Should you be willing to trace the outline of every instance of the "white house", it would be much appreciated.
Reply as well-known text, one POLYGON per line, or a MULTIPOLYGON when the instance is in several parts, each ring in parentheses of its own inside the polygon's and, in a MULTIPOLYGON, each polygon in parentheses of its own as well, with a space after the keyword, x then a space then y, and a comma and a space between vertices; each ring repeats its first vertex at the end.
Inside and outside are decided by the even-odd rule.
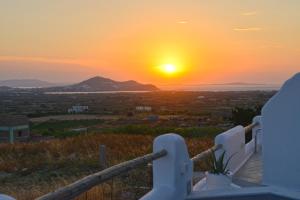
POLYGON ((86 112, 90 109, 89 108, 88 106, 74 105, 76 106, 72 106, 72 107, 68 109, 68 113, 81 113, 86 112))
POLYGON ((29 125, 29 120, 26 116, 18 115, 0 115, 0 142, 7 142, 14 143, 14 141, 24 141, 28 140, 30 136, 29 125))
POLYGON ((151 112, 152 111, 152 107, 150 106, 136 106, 136 111, 143 112, 151 112))

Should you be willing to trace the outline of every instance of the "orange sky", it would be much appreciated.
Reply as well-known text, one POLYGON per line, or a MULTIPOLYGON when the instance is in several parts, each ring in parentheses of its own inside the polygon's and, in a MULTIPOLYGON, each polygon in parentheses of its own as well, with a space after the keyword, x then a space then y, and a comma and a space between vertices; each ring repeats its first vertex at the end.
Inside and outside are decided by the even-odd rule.
POLYGON ((78 0, 71 1, 65 0, 40 1, 30 0, 25 1, 11 0, 0 2, 0 79, 25 78, 37 78, 54 82, 73 82, 97 75, 108 77, 118 80, 124 80, 133 79, 138 81, 160 85, 169 84, 187 84, 218 83, 242 81, 247 82, 280 83, 294 73, 300 70, 300 24, 298 20, 300 16, 300 1, 294 0, 281 1, 277 0, 248 0, 240 1, 230 0, 226 1, 162 0, 112 0, 108 1, 78 0), (156 67, 170 62, 180 68, 180 72, 171 76, 161 73, 156 67))

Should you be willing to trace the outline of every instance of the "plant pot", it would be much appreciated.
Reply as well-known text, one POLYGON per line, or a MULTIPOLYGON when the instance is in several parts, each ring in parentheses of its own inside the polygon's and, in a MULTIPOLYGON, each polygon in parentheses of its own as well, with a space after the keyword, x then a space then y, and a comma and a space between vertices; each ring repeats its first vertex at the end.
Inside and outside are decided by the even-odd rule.
POLYGON ((231 187, 231 185, 232 181, 230 177, 222 174, 214 174, 207 172, 206 173, 206 188, 209 189, 219 189, 231 187))

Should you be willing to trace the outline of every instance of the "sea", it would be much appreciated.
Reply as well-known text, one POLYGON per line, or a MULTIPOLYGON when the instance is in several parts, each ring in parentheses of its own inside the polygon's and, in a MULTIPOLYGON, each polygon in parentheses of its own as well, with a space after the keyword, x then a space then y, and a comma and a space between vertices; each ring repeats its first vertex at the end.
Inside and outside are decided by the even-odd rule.
POLYGON ((281 85, 273 84, 201 84, 197 85, 166 85, 159 87, 163 90, 173 90, 192 91, 272 91, 276 90, 275 91, 280 89, 281 85))
MULTIPOLYGON (((232 85, 212 84, 204 84, 202 85, 176 85, 178 86, 171 85, 167 85, 157 86, 163 91, 212 91, 216 92, 229 91, 276 91, 280 89, 280 85, 264 84, 244 84, 240 85, 236 84, 232 85)), ((152 92, 150 91, 99 91, 97 92, 47 92, 44 94, 98 94, 108 94, 127 93, 143 93, 152 92)))

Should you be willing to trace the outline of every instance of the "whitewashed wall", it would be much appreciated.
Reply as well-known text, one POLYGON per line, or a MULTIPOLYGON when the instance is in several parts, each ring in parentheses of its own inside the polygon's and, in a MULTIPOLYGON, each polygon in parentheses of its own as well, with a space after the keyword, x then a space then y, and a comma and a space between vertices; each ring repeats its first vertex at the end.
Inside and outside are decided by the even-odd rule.
POLYGON ((265 184, 300 189, 300 73, 298 73, 284 84, 278 93, 264 106, 262 111, 263 147, 263 181, 265 184))
POLYGON ((222 149, 217 152, 220 156, 224 149, 226 153, 225 156, 225 160, 230 159, 228 158, 232 157, 229 163, 228 168, 233 174, 237 172, 244 164, 254 152, 254 140, 253 140, 247 144, 245 144, 245 131, 243 126, 237 126, 215 137, 215 144, 220 144, 222 145, 222 149))
POLYGON ((155 153, 163 149, 167 150, 168 154, 164 157, 154 161, 153 164, 153 189, 140 200, 184 200, 192 190, 192 182, 193 164, 190 159, 184 139, 180 136, 175 134, 166 134, 161 136, 160 136, 155 139, 153 148, 155 153))
POLYGON ((11 197, 6 195, 0 194, 0 200, 15 200, 15 199, 11 197))

